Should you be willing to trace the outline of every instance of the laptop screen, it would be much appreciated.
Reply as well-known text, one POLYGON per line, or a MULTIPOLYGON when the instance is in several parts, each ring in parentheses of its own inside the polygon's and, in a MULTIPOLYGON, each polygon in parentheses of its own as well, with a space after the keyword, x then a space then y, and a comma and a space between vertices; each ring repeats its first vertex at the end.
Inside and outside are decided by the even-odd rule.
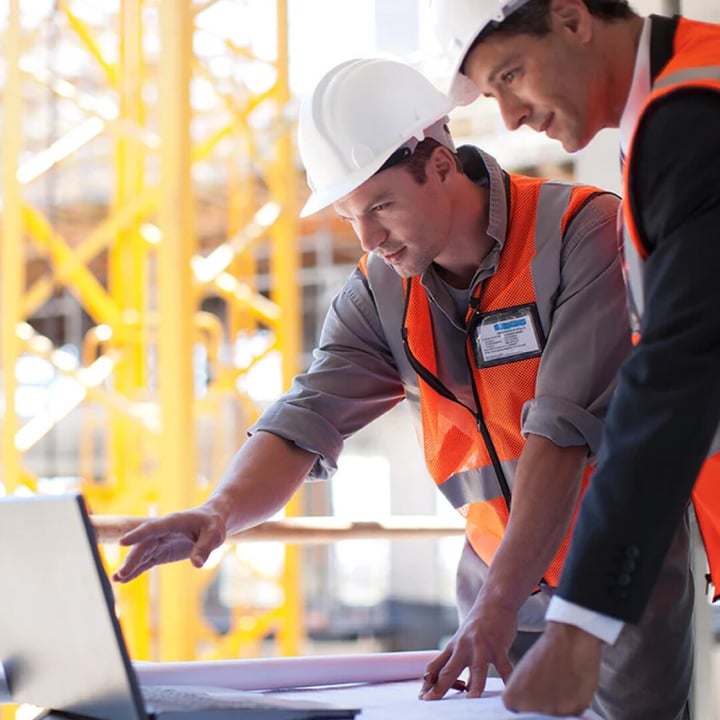
POLYGON ((108 720, 142 720, 146 717, 115 612, 112 591, 99 555, 85 505, 79 494, 3 498, 0 502, 0 577, 2 581, 0 600, 0 660, 13 702, 30 704, 108 720))

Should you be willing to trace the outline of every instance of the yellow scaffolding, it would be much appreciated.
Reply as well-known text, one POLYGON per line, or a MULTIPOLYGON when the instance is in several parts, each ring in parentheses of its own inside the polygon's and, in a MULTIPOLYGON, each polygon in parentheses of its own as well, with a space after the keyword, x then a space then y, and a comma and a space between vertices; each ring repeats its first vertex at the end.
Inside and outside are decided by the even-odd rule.
MULTIPOLYGON (((233 431, 239 438, 259 413, 252 400, 238 389, 239 380, 271 353, 280 353, 284 388, 299 368, 300 322, 294 155, 288 109, 287 0, 276 0, 277 55, 271 65, 275 79, 259 93, 231 77, 215 78, 214 64, 192 54, 204 14, 217 3, 185 0, 121 0, 117 13, 99 25, 81 14, 70 0, 57 0, 51 22, 65 44, 85 54, 92 69, 90 87, 34 60, 34 49, 42 36, 27 3, 11 0, 1 43, 7 69, 2 95, 3 130, 2 189, 3 200, 0 250, 1 356, 5 410, 2 420, 2 484, 7 492, 38 488, 39 479, 29 470, 24 456, 79 409, 83 418, 78 457, 78 485, 95 513, 153 515, 202 502, 234 449, 217 439, 226 432, 228 405, 235 420, 233 431), (50 208, 30 199, 34 183, 72 168, 77 176, 99 140, 112 150, 106 172, 113 177, 106 215, 82 237, 70 239, 57 226, 50 208), (26 420, 18 415, 15 367, 23 356, 40 356, 74 384, 75 391, 67 402, 26 420), (33 328, 33 315, 61 289, 71 291, 91 320, 77 359, 33 328), (30 141, 23 128, 27 99, 42 92, 73 110, 76 121, 42 147, 30 141), (210 166, 223 180, 208 192, 222 194, 226 236, 200 245, 198 226, 202 196, 193 172, 210 166), (271 332, 265 347, 240 363, 232 350, 242 336, 251 337, 260 327, 271 332), (198 86, 211 91, 217 106, 210 117, 190 100, 198 86), (269 257, 270 298, 258 291, 259 249, 269 257), (195 439, 201 425, 213 436, 212 451, 199 457, 195 439), (26 278, 26 264, 32 252, 43 257, 47 271, 26 278), (254 130, 249 119, 259 110, 272 117, 270 132, 254 130), (204 353, 209 379, 199 390, 194 355, 204 353), (222 300, 225 318, 202 309, 208 297, 222 300), (106 42, 111 28, 117 43, 106 42)), ((233 610, 232 630, 221 637, 203 618, 203 597, 218 570, 193 571, 187 563, 164 569, 115 590, 132 656, 139 659, 181 660, 232 652, 243 654, 269 632, 275 632, 281 654, 297 654, 303 637, 298 549, 289 547, 279 581, 284 597, 278 608, 233 610)), ((249 50, 219 36, 227 63, 239 68, 260 62, 249 50)), ((117 548, 105 549, 110 566, 121 560, 117 548)), ((289 507, 290 515, 298 510, 297 497, 289 507)))

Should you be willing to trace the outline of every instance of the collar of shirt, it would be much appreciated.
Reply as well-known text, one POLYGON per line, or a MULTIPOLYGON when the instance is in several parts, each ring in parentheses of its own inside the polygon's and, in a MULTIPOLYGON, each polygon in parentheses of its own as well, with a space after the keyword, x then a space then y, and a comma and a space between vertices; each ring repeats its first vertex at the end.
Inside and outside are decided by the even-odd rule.
POLYGON ((497 243, 480 264, 469 287, 461 289, 452 287, 439 276, 434 266, 430 266, 422 276, 421 283, 437 305, 453 324, 460 329, 465 329, 465 319, 470 302, 471 295, 478 283, 496 273, 501 249, 497 243))
POLYGON ((507 232, 508 210, 508 198, 504 173, 496 159, 481 150, 477 149, 488 171, 489 183, 488 214, 489 212, 487 234, 495 240, 499 249, 503 248, 507 232))
POLYGON ((626 104, 619 124, 620 144, 622 157, 626 156, 633 133, 641 110, 651 90, 650 38, 651 34, 651 20, 648 16, 644 22, 638 47, 631 86, 626 104))

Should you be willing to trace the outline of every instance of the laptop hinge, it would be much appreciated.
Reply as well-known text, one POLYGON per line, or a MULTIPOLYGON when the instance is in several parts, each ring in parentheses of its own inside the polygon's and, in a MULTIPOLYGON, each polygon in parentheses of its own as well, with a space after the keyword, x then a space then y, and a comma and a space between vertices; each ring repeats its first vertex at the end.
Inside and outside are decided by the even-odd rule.
POLYGON ((0 660, 0 703, 7 703, 12 702, 12 697, 11 695, 8 677, 4 665, 0 660))

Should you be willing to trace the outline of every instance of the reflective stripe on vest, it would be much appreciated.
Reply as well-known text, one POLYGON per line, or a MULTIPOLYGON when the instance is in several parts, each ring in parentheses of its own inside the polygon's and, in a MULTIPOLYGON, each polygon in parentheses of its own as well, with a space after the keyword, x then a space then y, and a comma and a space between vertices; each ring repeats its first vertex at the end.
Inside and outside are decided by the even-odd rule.
MULTIPOLYGON (((720 92, 720 26, 680 18, 675 36, 673 57, 654 82, 651 92, 639 114, 635 131, 658 101, 679 90, 699 88, 720 92)), ((693 504, 708 558, 711 578, 715 587, 714 601, 720 596, 720 429, 718 428, 706 460, 699 474, 692 492, 693 504)), ((630 298, 630 305, 636 308, 641 317, 644 306, 644 263, 648 255, 648 250, 638 229, 630 201, 630 173, 635 135, 633 134, 624 166, 623 237, 624 263, 630 298)))
MULTIPOLYGON (((524 445, 520 424, 522 407, 534 397, 540 357, 532 357, 478 369, 475 365, 471 335, 467 334, 466 355, 476 401, 475 409, 465 406, 439 380, 430 302, 418 276, 396 283, 378 283, 372 287, 379 312, 390 303, 398 307, 398 285, 405 288, 405 312, 403 324, 407 355, 416 373, 417 393, 418 401, 409 403, 420 418, 422 444, 429 473, 445 496, 467 519, 466 533, 473 549, 489 565, 505 532, 517 462, 524 445)), ((466 320, 470 323, 475 312, 484 313, 517 306, 536 305, 540 325, 545 335, 549 331, 552 313, 552 301, 558 288, 563 235, 569 222, 586 202, 600 191, 596 188, 576 186, 532 178, 509 176, 511 219, 497 272, 475 288, 471 307, 466 320), (539 304, 536 282, 549 284, 552 290, 541 294, 547 301, 539 304)), ((557 585, 568 542, 567 536, 543 578, 550 584, 557 585)), ((359 267, 367 277, 373 266, 366 256, 359 267)), ((585 474, 583 489, 589 475, 589 468, 585 474)))

